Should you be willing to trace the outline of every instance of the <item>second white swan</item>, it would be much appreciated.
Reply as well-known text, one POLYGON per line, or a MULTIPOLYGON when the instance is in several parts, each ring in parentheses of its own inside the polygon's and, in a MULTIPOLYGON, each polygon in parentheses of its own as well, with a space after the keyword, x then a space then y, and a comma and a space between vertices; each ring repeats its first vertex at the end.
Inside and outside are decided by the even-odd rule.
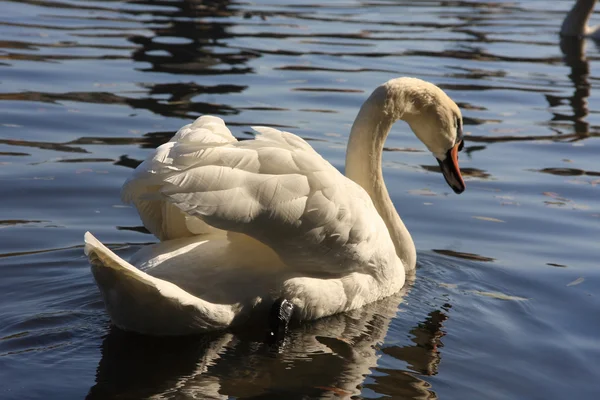
POLYGON ((446 181, 457 194, 466 189, 458 166, 458 153, 463 146, 461 113, 457 105, 436 85, 414 78, 396 78, 378 87, 364 103, 352 127, 347 150, 345 176, 315 152, 307 142, 293 134, 265 127, 253 128, 259 133, 254 140, 237 141, 219 117, 204 116, 181 128, 169 142, 161 146, 139 166, 123 187, 122 196, 124 201, 135 205, 146 228, 162 241, 142 249, 128 263, 109 250, 88 232, 84 238, 93 273, 113 323, 122 329, 155 335, 180 335, 224 329, 260 315, 271 315, 275 330, 285 326, 290 318, 310 320, 357 308, 395 293, 403 287, 406 274, 415 269, 416 253, 412 238, 396 211, 383 181, 381 161, 384 142, 393 124, 404 119, 438 161, 446 181))

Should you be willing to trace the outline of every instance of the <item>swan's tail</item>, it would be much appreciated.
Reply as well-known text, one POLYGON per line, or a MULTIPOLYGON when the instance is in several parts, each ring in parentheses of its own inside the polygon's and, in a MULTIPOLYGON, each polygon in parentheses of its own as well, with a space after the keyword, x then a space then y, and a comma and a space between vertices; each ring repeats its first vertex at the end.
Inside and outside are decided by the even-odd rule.
POLYGON ((107 310, 114 324, 122 329, 145 334, 162 335, 182 335, 223 329, 231 325, 235 314, 232 306, 209 303, 190 294, 172 283, 154 277, 132 266, 107 248, 90 233, 85 233, 85 253, 89 259, 93 275, 102 295, 107 310))

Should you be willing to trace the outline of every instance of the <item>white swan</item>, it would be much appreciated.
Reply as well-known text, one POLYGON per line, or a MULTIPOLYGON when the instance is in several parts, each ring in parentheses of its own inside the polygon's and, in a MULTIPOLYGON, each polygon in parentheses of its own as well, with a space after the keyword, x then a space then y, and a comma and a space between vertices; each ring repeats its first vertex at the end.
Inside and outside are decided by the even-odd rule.
POLYGON ((568 14, 562 24, 560 33, 562 36, 566 36, 589 37, 595 39, 600 39, 600 26, 589 27, 588 22, 595 6, 596 0, 577 0, 575 4, 568 14))
POLYGON ((403 287, 406 273, 415 268, 416 252, 411 236, 395 210, 383 181, 381 159, 384 142, 394 122, 403 119, 437 159, 448 184, 459 194, 465 188, 458 164, 458 152, 462 146, 462 117, 458 106, 436 85, 414 78, 396 78, 378 87, 363 105, 352 127, 346 157, 346 177, 320 156, 302 139, 290 133, 264 127, 253 128, 259 133, 254 140, 237 142, 220 118, 204 116, 181 128, 169 142, 161 146, 139 166, 123 188, 122 199, 135 205, 145 226, 162 241, 157 244, 143 248, 127 263, 104 246, 88 232, 85 237, 86 251, 108 312, 114 324, 123 329, 158 335, 178 335, 222 329, 239 324, 254 316, 267 314, 275 299, 283 299, 294 306, 294 318, 310 320, 357 308, 395 293, 403 287))

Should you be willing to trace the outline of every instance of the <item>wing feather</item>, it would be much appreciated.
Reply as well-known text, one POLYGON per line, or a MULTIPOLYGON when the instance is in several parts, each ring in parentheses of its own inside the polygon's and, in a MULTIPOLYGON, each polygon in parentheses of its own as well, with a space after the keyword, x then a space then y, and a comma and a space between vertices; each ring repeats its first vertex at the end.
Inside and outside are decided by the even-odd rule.
POLYGON ((186 219, 184 225, 189 233, 202 233, 203 224, 214 229, 241 233, 252 237, 271 247, 286 264, 296 269, 318 273, 348 271, 362 271, 371 266, 383 263, 388 258, 395 258, 395 249, 385 226, 365 191, 347 178, 315 152, 307 142, 293 134, 266 127, 256 127, 258 134, 255 140, 237 142, 217 117, 202 117, 179 131, 170 142, 158 148, 154 154, 138 168, 132 179, 124 185, 124 199, 134 202, 145 224, 153 233, 166 232, 165 236, 172 237, 171 226, 165 226, 165 216, 172 219, 182 215, 186 219), (155 218, 161 214, 163 219, 159 230, 155 218), (180 215, 175 215, 171 207, 176 207, 180 215))
MULTIPOLYGON (((202 116, 190 124, 183 126, 169 142, 158 147, 152 155, 137 167, 132 177, 127 180, 122 188, 121 197, 124 203, 133 203, 136 208, 145 227, 161 240, 165 240, 212 232, 216 230, 200 219, 193 217, 184 213, 177 207, 163 198, 157 196, 163 184, 163 178, 175 169, 173 165, 173 157, 177 158, 178 169, 184 166, 186 162, 193 163, 192 157, 188 160, 177 156, 176 149, 181 145, 192 143, 209 151, 212 148, 237 141, 221 118, 210 116, 202 116)), ((204 159, 199 154, 196 159, 204 159)))

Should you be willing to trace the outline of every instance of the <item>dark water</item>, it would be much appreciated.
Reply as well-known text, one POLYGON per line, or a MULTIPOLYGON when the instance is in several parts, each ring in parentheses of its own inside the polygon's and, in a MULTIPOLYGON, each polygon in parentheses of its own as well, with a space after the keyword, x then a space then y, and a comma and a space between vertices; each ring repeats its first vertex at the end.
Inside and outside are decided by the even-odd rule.
POLYGON ((295 3, 204 1, 68 1, 21 0, 0 2, 0 399, 268 398, 523 399, 595 398, 600 394, 599 287, 600 206, 599 202, 600 96, 593 88, 599 83, 599 49, 592 41, 559 43, 558 28, 572 1, 404 1, 295 3), (460 161, 469 187, 461 197, 449 192, 432 157, 402 123, 396 126, 387 143, 383 172, 393 200, 412 233, 419 252, 419 273, 409 292, 356 311, 296 328, 285 347, 276 352, 240 332, 172 340, 141 337, 112 330, 82 250, 83 232, 89 230, 125 258, 155 238, 143 232, 136 211, 119 203, 119 187, 137 164, 181 126, 205 112, 223 117, 237 137, 247 137, 250 124, 282 127, 304 137, 333 164, 342 169, 348 130, 358 109, 373 88, 392 77, 408 75, 439 83, 460 105, 465 116, 466 146, 460 161))

